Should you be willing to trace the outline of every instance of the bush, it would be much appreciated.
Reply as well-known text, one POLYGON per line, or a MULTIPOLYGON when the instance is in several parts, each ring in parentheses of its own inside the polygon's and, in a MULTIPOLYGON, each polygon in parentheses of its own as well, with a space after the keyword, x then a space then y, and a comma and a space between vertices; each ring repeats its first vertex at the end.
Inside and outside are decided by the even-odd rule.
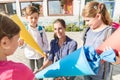
POLYGON ((75 32, 80 31, 80 27, 73 23, 69 23, 66 28, 66 31, 69 31, 67 32, 71 31, 75 32))
MULTIPOLYGON (((67 25, 66 26, 66 31, 69 32, 74 32, 83 31, 85 27, 86 29, 86 26, 85 25, 81 26, 80 27, 74 24, 75 23, 71 23, 67 25)), ((47 25, 49 26, 45 26, 45 31, 48 32, 53 32, 54 30, 53 25, 47 25)))
POLYGON ((53 25, 48 25, 50 26, 45 26, 45 31, 48 32, 53 32, 53 25))

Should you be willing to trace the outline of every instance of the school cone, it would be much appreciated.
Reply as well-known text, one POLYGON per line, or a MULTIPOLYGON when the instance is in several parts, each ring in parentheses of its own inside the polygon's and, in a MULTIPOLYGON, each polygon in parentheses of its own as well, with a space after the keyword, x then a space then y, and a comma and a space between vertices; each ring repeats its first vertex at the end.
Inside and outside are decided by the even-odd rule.
POLYGON ((24 41, 28 44, 34 49, 40 53, 43 57, 47 57, 46 56, 40 47, 35 41, 33 38, 26 29, 24 25, 21 21, 17 15, 13 15, 12 17, 11 15, 11 19, 17 24, 18 24, 21 30, 20 33, 20 38, 23 39, 24 39, 24 41))
POLYGON ((111 47, 113 50, 114 48, 114 50, 116 53, 117 56, 119 51, 120 53, 120 27, 114 32, 113 33, 110 37, 107 38, 109 39, 104 40, 106 41, 102 43, 104 44, 102 44, 98 47, 96 51, 100 54, 106 47, 111 47))
MULTIPOLYGON (((65 76, 76 76, 91 75, 95 75, 98 71, 99 66, 100 62, 100 58, 99 54, 98 56, 94 48, 90 47, 89 47, 83 46, 85 47, 82 47, 73 52, 67 56, 58 61, 44 69, 36 74, 35 76, 37 79, 44 78, 56 77, 65 76)), ((109 57, 108 55, 110 55, 107 53, 113 53, 111 58, 108 58, 106 59, 110 59, 111 62, 114 62, 113 58, 115 58, 115 56, 113 50, 109 50, 111 51, 107 51, 104 56, 103 54, 101 57, 104 58, 106 57, 106 55, 109 57)))

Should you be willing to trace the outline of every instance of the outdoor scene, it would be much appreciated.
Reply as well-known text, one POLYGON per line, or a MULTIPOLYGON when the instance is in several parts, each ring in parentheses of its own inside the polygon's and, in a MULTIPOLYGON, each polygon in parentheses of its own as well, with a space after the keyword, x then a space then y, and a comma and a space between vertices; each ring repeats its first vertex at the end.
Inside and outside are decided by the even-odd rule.
MULTIPOLYGON (((28 26, 29 22, 26 18, 26 13, 24 13, 24 9, 29 6, 33 6, 37 8, 39 13, 39 18, 37 24, 38 25, 42 26, 45 31, 45 32, 48 42, 47 50, 43 51, 47 53, 48 56, 50 51, 51 49, 51 39, 52 41, 55 37, 55 30, 58 29, 54 27, 54 23, 53 22, 57 19, 62 19, 65 21, 66 25, 66 27, 65 32, 61 33, 61 34, 65 33, 65 35, 77 42, 77 46, 76 50, 82 47, 83 43, 84 43, 81 39, 83 38, 85 30, 86 30, 88 26, 86 25, 86 21, 85 21, 83 16, 82 15, 83 8, 84 8, 87 3, 87 2, 94 1, 101 2, 105 4, 108 11, 112 20, 112 26, 115 25, 115 24, 120 26, 120 13, 118 10, 120 6, 120 1, 118 0, 0 0, 0 13, 6 14, 6 15, 10 16, 17 15, 21 21, 24 25, 24 26, 28 26)), ((31 68, 29 59, 27 58, 26 57, 24 53, 24 46, 19 46, 15 52, 14 55, 8 56, 8 60, 12 60, 16 62, 20 62, 24 64, 28 67, 31 68)), ((110 80, 119 80, 120 78, 120 66, 119 64, 117 65, 113 65, 112 75, 112 79, 110 80)), ((79 76, 81 77, 77 77, 74 79, 62 79, 65 80, 85 80, 83 76, 79 76)), ((35 60, 35 70, 36 68, 36 64, 37 64, 35 60)), ((44 80, 49 80, 48 78, 44 78, 44 80)), ((46 41, 46 39, 44 40, 43 38, 43 41, 46 41)), ((61 78, 60 80, 62 80, 61 78)), ((56 33, 57 35, 57 32, 56 33)))

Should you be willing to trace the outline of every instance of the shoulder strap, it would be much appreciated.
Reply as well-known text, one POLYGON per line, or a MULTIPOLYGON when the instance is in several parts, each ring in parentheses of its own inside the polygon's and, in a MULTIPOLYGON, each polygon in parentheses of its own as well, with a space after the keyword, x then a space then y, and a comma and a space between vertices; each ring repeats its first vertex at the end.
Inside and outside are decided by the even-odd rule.
POLYGON ((112 27, 108 29, 105 34, 105 39, 107 39, 116 29, 113 27, 112 27))
POLYGON ((44 44, 43 37, 43 27, 42 26, 38 26, 38 30, 42 39, 42 43, 44 44))
POLYGON ((38 31, 44 30, 43 29, 43 27, 42 26, 38 26, 38 31))
POLYGON ((43 31, 42 33, 43 27, 42 26, 38 26, 38 30, 40 33, 40 35, 43 39, 43 31))
POLYGON ((85 44, 86 40, 86 35, 88 34, 86 34, 90 28, 89 26, 88 28, 86 28, 85 32, 83 34, 83 46, 85 44))

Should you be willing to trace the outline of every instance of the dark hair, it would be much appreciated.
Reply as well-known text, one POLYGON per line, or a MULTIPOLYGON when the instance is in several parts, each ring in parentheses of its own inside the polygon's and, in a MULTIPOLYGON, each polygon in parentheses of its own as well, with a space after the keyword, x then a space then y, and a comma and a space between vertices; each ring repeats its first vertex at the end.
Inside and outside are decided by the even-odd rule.
POLYGON ((18 25, 11 19, 5 15, 1 14, 0 15, 0 41, 4 36, 8 36, 6 37, 11 38, 16 35, 20 32, 20 29, 18 25))
POLYGON ((34 13, 38 13, 39 15, 39 11, 37 7, 30 5, 29 6, 23 9, 23 13, 25 16, 29 16, 33 14, 34 13))
POLYGON ((57 19, 52 23, 54 24, 58 22, 65 28, 66 28, 66 24, 64 20, 62 19, 57 19))

